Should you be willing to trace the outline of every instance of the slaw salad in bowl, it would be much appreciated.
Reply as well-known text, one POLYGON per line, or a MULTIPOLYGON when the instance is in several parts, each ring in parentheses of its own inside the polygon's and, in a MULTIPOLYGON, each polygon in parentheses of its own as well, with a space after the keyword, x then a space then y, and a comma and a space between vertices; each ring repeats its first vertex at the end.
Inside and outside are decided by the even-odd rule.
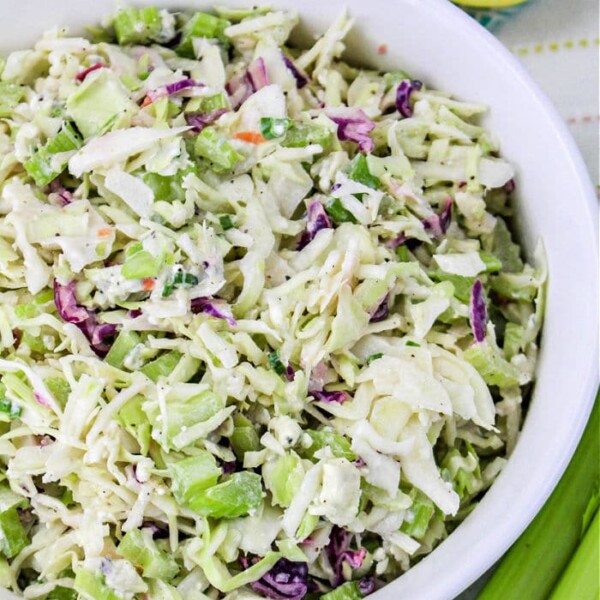
POLYGON ((510 229, 514 168, 499 156, 499 142, 477 121, 487 108, 431 89, 414 74, 359 69, 340 59, 352 19, 344 12, 308 51, 287 46, 288 37, 300 18, 291 11, 217 9, 215 13, 179 13, 149 7, 122 10, 81 38, 58 28, 48 32, 29 50, 12 52, 2 64, 0 80, 0 514, 0 584, 28 598, 159 599, 254 598, 352 600, 373 593, 428 553, 467 516, 504 466, 520 431, 522 401, 533 382, 546 276, 542 255, 534 267, 524 262, 510 229))

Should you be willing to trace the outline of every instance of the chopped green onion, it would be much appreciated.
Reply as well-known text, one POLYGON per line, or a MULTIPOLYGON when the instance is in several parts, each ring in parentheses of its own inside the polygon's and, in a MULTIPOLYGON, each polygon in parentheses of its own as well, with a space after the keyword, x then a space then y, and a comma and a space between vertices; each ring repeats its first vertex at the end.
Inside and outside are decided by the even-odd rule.
POLYGON ((357 221, 353 214, 343 206, 339 198, 330 198, 325 205, 325 209, 328 215, 334 220, 336 224, 347 222, 356 223, 357 221))
POLYGON ((173 483, 172 489, 175 497, 181 505, 186 505, 191 504, 198 494, 204 490, 217 484, 217 482, 222 473, 221 468, 217 466, 216 460, 210 452, 203 451, 203 452, 172 464, 169 467, 173 483))
POLYGON ((197 156, 207 159, 216 167, 218 171, 224 171, 231 170, 235 163, 243 160, 243 156, 234 149, 225 138, 220 135, 213 127, 206 127, 196 138, 194 149, 197 156))
POLYGON ((282 147, 305 147, 309 145, 316 144, 320 145, 325 149, 329 146, 333 138, 332 132, 323 126, 311 124, 294 124, 287 132, 281 143, 282 147))
POLYGON ((136 332, 122 329, 115 340, 104 360, 110 365, 116 368, 122 369, 125 360, 127 356, 137 345, 141 343, 141 336, 136 332))
POLYGON ((223 215, 219 217, 219 221, 221 226, 224 231, 234 228, 234 224, 230 215, 223 215))
POLYGON ((281 360, 279 354, 279 350, 274 350, 268 354, 268 361, 269 365, 273 371, 279 375, 283 375, 286 371, 286 367, 281 360))
POLYGON ((292 121, 287 118, 276 118, 264 117, 260 119, 260 127, 262 135, 269 140, 278 138, 284 136, 288 130, 292 125, 292 121))
POLYGON ((170 281, 166 283, 163 289, 162 293, 162 297, 168 297, 172 293, 173 289, 182 285, 191 286, 197 285, 199 281, 198 277, 192 274, 187 273, 179 271, 174 274, 174 275, 170 281))
MULTIPOLYGON (((590 499, 598 492, 598 482, 600 478, 599 444, 600 416, 600 399, 597 398, 589 421, 576 451, 565 473, 549 499, 527 529, 508 552, 479 596, 477 600, 522 600, 546 600, 549 596, 580 542, 582 521, 590 499)), ((584 598, 576 595, 560 596, 560 582, 556 600, 584 598)), ((591 575, 598 584, 597 572, 598 564, 597 557, 591 575)), ((594 542, 597 553, 598 540, 597 535, 594 542)))
POLYGON ((369 365, 374 361, 382 357, 383 357, 383 353, 376 353, 369 355, 367 358, 367 364, 369 365))
POLYGON ((360 183, 373 189, 378 189, 380 184, 379 178, 371 174, 369 168, 367 160, 364 154, 360 153, 348 164, 348 175, 351 179, 360 183))
POLYGON ((228 40, 224 35, 224 30, 231 24, 228 20, 220 18, 210 14, 201 12, 196 12, 184 25, 182 31, 181 40, 176 49, 177 54, 186 58, 194 59, 193 38, 199 37, 210 38, 217 38, 223 41, 228 40))
POLYGON ((189 504, 191 509, 204 516, 215 518, 235 518, 245 515, 259 507, 262 501, 261 475, 247 471, 233 473, 227 481, 208 488, 198 493, 189 504))
POLYGON ((19 417, 22 413, 22 407, 5 398, 0 398, 0 412, 8 415, 11 421, 12 420, 19 417))
POLYGON ((156 41, 159 39, 162 26, 162 21, 158 8, 154 7, 145 7, 140 9, 130 8, 120 10, 115 17, 113 24, 119 45, 142 44, 151 41, 156 41))
POLYGON ((25 93, 25 88, 20 85, 10 83, 0 82, 0 117, 11 117, 14 110, 24 97, 25 93))

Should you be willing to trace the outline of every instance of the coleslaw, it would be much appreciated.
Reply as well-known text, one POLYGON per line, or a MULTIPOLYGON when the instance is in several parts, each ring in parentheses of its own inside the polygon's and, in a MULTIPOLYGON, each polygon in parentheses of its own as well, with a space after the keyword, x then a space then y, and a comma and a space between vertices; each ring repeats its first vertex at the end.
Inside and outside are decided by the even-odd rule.
POLYGON ((470 513, 502 468, 517 440, 524 402, 533 381, 543 312, 546 271, 541 249, 533 266, 525 262, 511 232, 514 168, 500 156, 498 141, 480 124, 485 105, 459 101, 400 70, 388 72, 356 68, 341 58, 352 19, 344 12, 307 51, 287 45, 298 14, 259 8, 176 14, 150 7, 123 9, 84 37, 70 37, 64 28, 50 30, 29 50, 15 51, 0 62, 0 545, 0 584, 27 598, 111 600, 303 599, 354 600, 374 592, 426 555, 470 513))

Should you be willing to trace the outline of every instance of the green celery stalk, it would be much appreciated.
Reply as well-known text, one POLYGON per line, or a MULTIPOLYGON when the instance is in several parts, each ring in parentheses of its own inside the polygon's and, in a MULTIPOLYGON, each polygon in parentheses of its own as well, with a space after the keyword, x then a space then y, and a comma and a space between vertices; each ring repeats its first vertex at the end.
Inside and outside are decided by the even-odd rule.
MULTIPOLYGON (((565 473, 549 499, 525 532, 508 552, 477 600, 546 600, 580 542, 582 520, 591 497, 597 492, 600 478, 600 440, 598 434, 600 427, 600 401, 597 399, 587 426, 579 445, 565 473)), ((579 600, 579 596, 571 595, 563 598, 579 600)), ((597 558, 595 564, 597 570, 598 564, 597 558)), ((596 551, 598 541, 596 536, 596 551)))
POLYGON ((238 162, 244 158, 231 146, 227 140, 223 137, 212 127, 207 127, 197 136, 194 148, 197 155, 210 161, 217 167, 217 170, 224 171, 229 170, 238 162))
POLYGON ((127 356, 137 345, 141 343, 141 338, 137 332, 122 329, 105 358, 105 362, 116 368, 122 369, 124 361, 127 356))
POLYGON ((430 522, 435 512, 435 508, 431 500, 422 494, 418 494, 414 500, 411 509, 414 518, 409 523, 406 519, 401 527, 401 531, 406 534, 417 539, 423 538, 428 528, 430 522))
POLYGON ((251 421, 247 419, 242 415, 238 414, 233 416, 234 430, 230 437, 230 443, 235 454, 239 460, 243 460, 244 456, 246 452, 259 450, 260 444, 258 434, 251 421))
POLYGON ((179 55, 188 58, 195 58, 193 47, 193 37, 217 38, 225 42, 227 38, 224 35, 224 31, 231 23, 227 20, 207 13, 197 12, 184 25, 182 31, 181 40, 176 50, 179 55))
POLYGON ((600 513, 597 509, 594 518, 570 562, 561 577, 549 600, 597 600, 600 596, 600 575, 599 571, 600 557, 600 513))

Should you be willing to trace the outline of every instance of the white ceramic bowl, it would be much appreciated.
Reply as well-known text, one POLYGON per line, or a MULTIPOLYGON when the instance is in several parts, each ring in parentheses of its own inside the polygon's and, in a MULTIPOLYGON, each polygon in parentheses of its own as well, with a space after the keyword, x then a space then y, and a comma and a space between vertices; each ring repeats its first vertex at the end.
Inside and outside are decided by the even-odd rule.
MULTIPOLYGON (((529 256, 540 237, 545 242, 550 274, 547 309, 536 387, 520 439, 507 467, 476 509, 457 530, 430 555, 395 582, 373 595, 373 600, 449 600, 462 591, 496 561, 526 527, 553 489, 572 455, 590 411, 597 384, 598 313, 595 223, 598 218, 594 193, 578 151, 557 113, 515 58, 486 31, 445 0, 271 0, 267 5, 299 9, 302 19, 298 40, 323 32, 345 6, 356 19, 356 25, 348 40, 349 55, 362 63, 389 69, 402 68, 431 85, 465 99, 487 103, 492 108, 486 124, 500 137, 503 155, 517 166, 517 218, 520 240, 529 256), (381 42, 387 44, 388 54, 380 57, 375 50, 381 42)), ((72 27, 75 31, 110 14, 115 8, 114 0, 28 0, 17 5, 7 1, 0 4, 0 53, 30 46, 43 31, 56 25, 72 27)), ((155 4, 169 8, 201 9, 213 5, 209 0, 156 0, 155 4)), ((256 0, 220 0, 214 4, 244 6, 257 4, 256 0)), ((0 599, 8 599, 9 595, 0 591, 0 599)))

